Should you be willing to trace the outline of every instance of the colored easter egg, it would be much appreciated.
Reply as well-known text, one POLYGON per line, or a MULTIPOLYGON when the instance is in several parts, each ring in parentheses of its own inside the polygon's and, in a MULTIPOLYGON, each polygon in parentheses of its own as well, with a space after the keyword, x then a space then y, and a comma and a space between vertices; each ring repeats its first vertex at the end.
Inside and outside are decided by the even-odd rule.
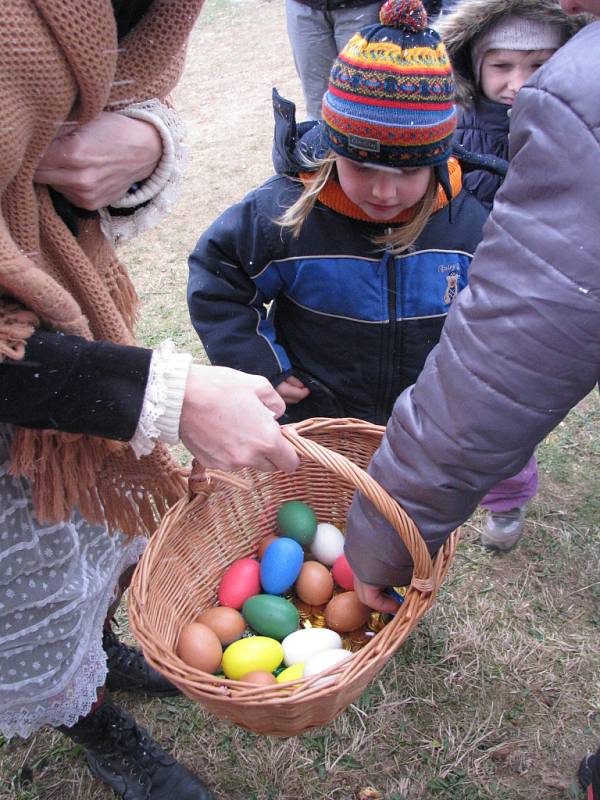
POLYGON ((357 629, 366 623, 369 619, 372 609, 362 603, 355 592, 349 591, 335 596, 327 605, 325 609, 325 621, 327 626, 331 629, 340 633, 348 632, 357 629))
MULTIPOLYGON (((326 651, 314 655, 306 662, 304 670, 304 677, 310 677, 330 668, 339 663, 347 660, 352 657, 352 653, 347 650, 339 648, 326 651)), ((331 675, 315 682, 314 686, 319 686, 326 685, 335 681, 337 676, 331 675)))
POLYGON ((260 563, 260 581, 265 592, 276 595, 285 593, 295 582, 300 572, 304 558, 303 548, 295 540, 285 537, 280 537, 268 546, 260 563))
POLYGON ((281 643, 283 648, 285 665, 289 666, 306 662, 309 658, 317 653, 333 649, 338 649, 342 647, 342 640, 337 632, 324 628, 305 628, 288 635, 281 643))
POLYGON ((244 558, 236 561, 226 570, 221 580, 218 592, 218 600, 220 605, 240 609, 248 598, 260 592, 260 565, 257 560, 250 558, 244 558))
POLYGON ((241 639, 228 646, 223 654, 222 667, 226 676, 231 679, 238 680, 249 672, 260 671, 273 672, 279 665, 283 659, 283 649, 281 643, 274 639, 262 636, 255 636, 241 639))
POLYGON ((275 535, 269 535, 262 540, 259 544, 257 554, 259 561, 263 556, 265 551, 268 546, 279 537, 275 535))
POLYGON ((246 623, 242 615, 235 608, 221 606, 208 609, 199 616, 196 621, 209 627, 216 633, 222 645, 226 646, 238 639, 243 635, 246 629, 246 623))
POLYGON ((332 575, 326 567, 317 561, 308 561, 303 565, 295 585, 295 590, 296 594, 303 602, 313 606, 318 606, 328 602, 332 596, 334 587, 332 575))
POLYGON ((354 591, 354 574, 344 554, 342 554, 337 558, 332 567, 332 574, 335 581, 339 586, 347 591, 354 591))
POLYGON ((244 675, 239 680, 259 686, 267 686, 276 684, 277 680, 273 673, 259 670, 255 670, 244 675))
POLYGON ((294 539, 303 547, 308 547, 313 540, 317 529, 317 520, 314 511, 306 504, 298 500, 292 500, 284 503, 279 509, 277 515, 277 523, 282 536, 294 539))
POLYGON ((302 678, 304 671, 304 663, 297 663, 282 670, 276 678, 277 683, 284 683, 302 678))
POLYGON ((177 652, 182 661, 195 668, 213 674, 220 666, 223 653, 221 644, 215 632, 203 624, 193 622, 183 627, 180 633, 177 644, 177 652))
POLYGON ((258 634, 280 640, 299 628, 299 613, 295 606, 283 597, 267 594, 259 594, 248 599, 244 604, 242 610, 243 618, 258 634))
POLYGON ((344 541, 344 537, 341 531, 333 525, 329 523, 320 523, 317 527, 315 537, 310 547, 311 551, 318 561, 328 566, 332 566, 342 553, 343 555, 344 541))

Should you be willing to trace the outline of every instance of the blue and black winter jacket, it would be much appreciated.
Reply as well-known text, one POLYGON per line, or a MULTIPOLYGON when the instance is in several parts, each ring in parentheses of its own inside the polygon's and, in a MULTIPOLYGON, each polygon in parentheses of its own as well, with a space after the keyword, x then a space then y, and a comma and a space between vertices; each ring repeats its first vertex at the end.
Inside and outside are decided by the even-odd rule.
POLYGON ((472 256, 481 238, 487 211, 464 189, 452 202, 451 223, 447 206, 433 215, 411 252, 395 256, 372 243, 373 236, 383 233, 386 226, 351 219, 317 202, 297 238, 274 222, 298 198, 303 186, 287 175, 274 176, 220 216, 201 237, 189 259, 188 301, 192 322, 212 363, 263 375, 275 385, 288 376, 297 375, 312 391, 303 402, 288 406, 287 421, 316 416, 349 416, 385 424, 398 394, 416 380, 431 349, 437 344, 448 309, 457 292, 466 285, 472 256))

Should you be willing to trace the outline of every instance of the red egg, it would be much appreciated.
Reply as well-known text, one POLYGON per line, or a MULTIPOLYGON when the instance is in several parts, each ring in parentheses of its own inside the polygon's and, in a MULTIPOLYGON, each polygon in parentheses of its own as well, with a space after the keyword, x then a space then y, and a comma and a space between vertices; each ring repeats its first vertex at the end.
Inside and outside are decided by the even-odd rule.
POLYGON ((337 558, 332 567, 332 574, 335 581, 340 587, 348 591, 354 591, 354 576, 351 568, 344 554, 342 554, 337 558))
POLYGON ((224 573, 218 591, 218 600, 220 605, 240 610, 245 601, 261 591, 260 578, 260 565, 257 560, 250 558, 243 558, 233 563, 224 573))

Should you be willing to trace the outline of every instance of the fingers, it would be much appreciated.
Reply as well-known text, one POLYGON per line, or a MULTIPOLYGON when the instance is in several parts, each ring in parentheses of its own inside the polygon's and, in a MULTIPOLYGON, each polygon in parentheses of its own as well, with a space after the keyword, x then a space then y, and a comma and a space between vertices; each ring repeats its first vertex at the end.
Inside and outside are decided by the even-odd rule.
POLYGON ((300 389, 305 388, 304 385, 300 379, 295 376, 292 375, 292 376, 287 377, 285 382, 295 387, 300 389))
POLYGON ((301 389, 287 385, 280 384, 277 388, 278 392, 287 403, 296 403, 302 400, 310 394, 309 389, 301 389))
POLYGON ((367 606, 383 613, 395 613, 401 605, 392 598, 386 595, 383 587, 366 584, 360 581, 355 576, 355 590, 360 600, 367 606))
POLYGON ((283 398, 272 386, 266 379, 261 378, 257 378, 256 394, 259 400, 271 411, 275 418, 278 418, 285 413, 285 402, 283 398))

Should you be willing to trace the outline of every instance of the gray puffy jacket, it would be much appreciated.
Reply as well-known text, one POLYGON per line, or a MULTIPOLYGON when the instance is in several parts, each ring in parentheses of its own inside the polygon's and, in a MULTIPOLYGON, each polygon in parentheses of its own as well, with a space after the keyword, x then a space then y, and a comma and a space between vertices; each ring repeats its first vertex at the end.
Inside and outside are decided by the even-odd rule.
MULTIPOLYGON (((535 446, 600 379, 600 21, 583 29, 540 69, 518 95, 511 119, 511 167, 484 230, 484 238, 472 262, 469 285, 458 297, 449 314, 438 346, 432 351, 415 386, 403 393, 397 401, 383 443, 372 461, 369 472, 401 503, 420 529, 433 554, 452 530, 466 520, 490 486, 522 469, 535 446)), ((411 560, 397 536, 366 500, 354 498, 346 533, 346 554, 357 576, 367 583, 396 585, 410 582, 411 560)))

